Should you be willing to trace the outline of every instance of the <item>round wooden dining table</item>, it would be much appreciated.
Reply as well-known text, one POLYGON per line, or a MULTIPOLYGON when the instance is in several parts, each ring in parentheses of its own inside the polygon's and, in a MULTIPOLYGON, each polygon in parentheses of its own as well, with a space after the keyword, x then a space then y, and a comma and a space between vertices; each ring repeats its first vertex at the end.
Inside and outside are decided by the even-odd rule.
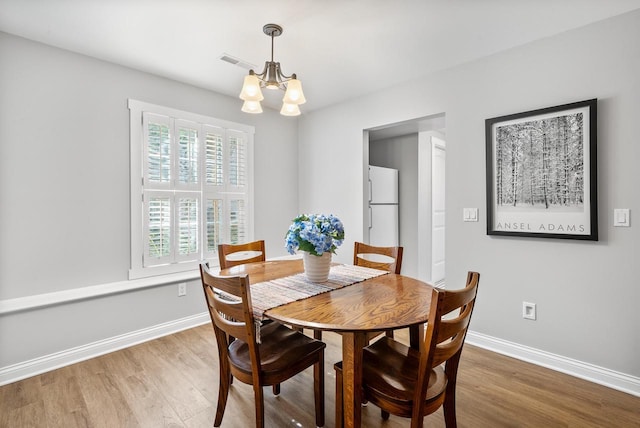
MULTIPOLYGON (((361 427, 361 414, 362 392, 361 386, 363 349, 367 344, 367 332, 392 330, 410 327, 411 346, 420 347, 424 324, 428 317, 433 286, 419 280, 398 274, 389 273, 341 288, 269 309, 264 313, 265 317, 296 327, 307 329, 338 332, 342 336, 344 420, 344 427, 361 427)), ((220 275, 236 275, 249 274, 250 284, 277 279, 303 272, 302 260, 274 260, 235 266, 221 271, 220 275)))

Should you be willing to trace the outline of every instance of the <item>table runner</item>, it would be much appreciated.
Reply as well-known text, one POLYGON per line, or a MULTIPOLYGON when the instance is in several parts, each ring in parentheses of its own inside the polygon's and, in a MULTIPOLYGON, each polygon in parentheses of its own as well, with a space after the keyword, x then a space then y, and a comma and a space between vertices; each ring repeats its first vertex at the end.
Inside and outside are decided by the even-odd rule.
POLYGON ((328 281, 323 283, 315 283, 308 281, 303 273, 268 281, 252 284, 250 286, 254 317, 256 322, 261 322, 264 318, 264 312, 270 309, 295 301, 300 300, 333 290, 338 289, 372 278, 388 274, 389 272, 370 268, 352 265, 333 265, 330 269, 328 281))
MULTIPOLYGON (((260 331, 265 311, 295 301, 300 300, 326 292, 342 288, 369 279, 388 274, 389 272, 370 268, 352 265, 332 265, 330 269, 328 280, 323 283, 314 283, 308 280, 304 273, 297 274, 268 281, 250 284, 250 289, 255 326, 256 340, 260 344, 260 331)), ((222 298, 229 300, 237 300, 237 297, 228 294, 219 290, 215 292, 222 298)))

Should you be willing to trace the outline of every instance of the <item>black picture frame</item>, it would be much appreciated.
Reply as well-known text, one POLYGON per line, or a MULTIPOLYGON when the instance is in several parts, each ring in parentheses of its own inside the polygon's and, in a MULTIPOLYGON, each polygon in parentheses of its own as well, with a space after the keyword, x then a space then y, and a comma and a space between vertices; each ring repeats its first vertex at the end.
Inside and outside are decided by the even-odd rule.
POLYGON ((486 142, 486 171, 487 235, 587 240, 598 241, 597 190, 597 98, 488 119, 485 122, 486 142))

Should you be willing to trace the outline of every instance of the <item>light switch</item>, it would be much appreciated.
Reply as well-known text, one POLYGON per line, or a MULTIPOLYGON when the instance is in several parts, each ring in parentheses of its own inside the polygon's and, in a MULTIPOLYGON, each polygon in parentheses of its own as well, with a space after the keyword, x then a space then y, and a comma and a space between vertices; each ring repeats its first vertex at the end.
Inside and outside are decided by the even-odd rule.
POLYGON ((466 222, 477 222, 478 220, 478 208, 463 208, 463 221, 466 222))
POLYGON ((628 209, 614 209, 614 226, 617 227, 629 227, 630 225, 630 210, 628 209))

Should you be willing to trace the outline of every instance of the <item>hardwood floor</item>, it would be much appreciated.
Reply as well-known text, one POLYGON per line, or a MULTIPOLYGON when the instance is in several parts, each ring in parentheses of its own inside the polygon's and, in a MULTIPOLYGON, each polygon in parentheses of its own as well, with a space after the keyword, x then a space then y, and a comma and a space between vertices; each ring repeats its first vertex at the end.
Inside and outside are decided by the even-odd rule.
MULTIPOLYGON (((198 428, 213 426, 217 396, 217 355, 214 334, 210 325, 204 325, 18 382, 0 387, 0 428, 144 427, 175 427, 198 428)), ((465 344, 459 372, 457 410, 459 427, 581 427, 640 427, 640 398, 465 344)), ((273 396, 270 388, 265 388, 266 427, 314 427, 312 373, 310 369, 283 384, 280 396, 273 396)), ((254 427, 253 394, 250 386, 235 381, 232 386, 222 427, 254 427)), ((326 377, 326 427, 334 427, 334 382, 333 363, 340 359, 340 337, 326 332, 323 337, 327 344, 325 359, 326 377)), ((408 420, 392 416, 386 422, 381 419, 379 409, 371 404, 363 409, 363 427, 408 428, 408 420)), ((440 428, 445 426, 441 410, 425 419, 425 426, 440 428)), ((403 331, 396 336, 407 338, 403 331)))

